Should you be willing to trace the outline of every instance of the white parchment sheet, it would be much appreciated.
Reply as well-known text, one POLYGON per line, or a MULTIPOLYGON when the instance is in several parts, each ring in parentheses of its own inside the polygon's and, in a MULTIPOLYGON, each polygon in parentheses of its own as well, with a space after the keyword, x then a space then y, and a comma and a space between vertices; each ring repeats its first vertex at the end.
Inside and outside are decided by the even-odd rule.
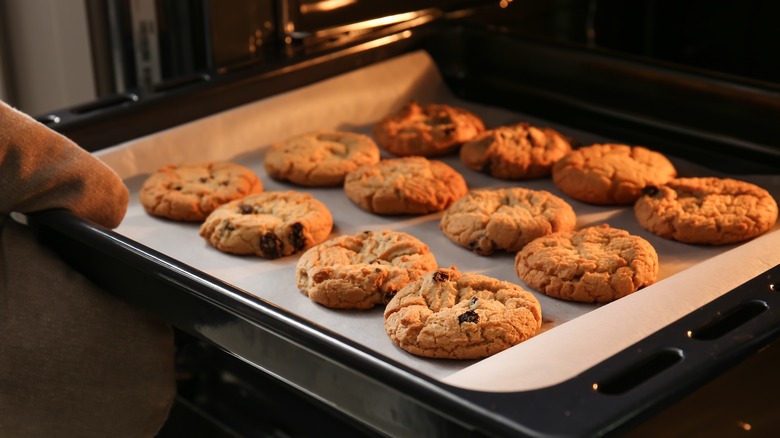
MULTIPOLYGON (((466 169, 455 155, 441 159, 463 174, 471 188, 519 186, 547 190, 569 201, 578 215, 578 227, 607 223, 647 239, 659 253, 660 271, 657 283, 621 300, 603 306, 565 302, 536 294, 543 308, 544 329, 534 338, 490 358, 479 361, 434 360, 416 357, 394 346, 385 333, 381 307, 368 311, 333 310, 313 303, 296 288, 294 270, 298 255, 275 260, 229 255, 212 248, 198 234, 199 225, 175 222, 148 216, 138 202, 138 190, 149 173, 165 165, 222 160, 236 161, 254 170, 263 181, 265 190, 297 190, 311 193, 329 207, 336 223, 331 237, 368 230, 394 229, 410 233, 429 245, 441 266, 456 266, 463 272, 476 272, 523 285, 514 273, 513 254, 497 254, 484 258, 454 244, 439 231, 440 215, 383 217, 367 213, 350 202, 341 188, 309 189, 268 179, 262 164, 265 148, 274 142, 315 129, 330 128, 370 134, 376 122, 412 99, 425 103, 446 103, 467 108, 484 118, 487 128, 524 121, 553 127, 585 144, 621 139, 607 139, 520 114, 458 100, 448 92, 431 58, 424 52, 415 52, 311 85, 109 148, 96 154, 124 179, 132 194, 128 213, 117 231, 126 236, 352 340, 441 381, 461 387, 491 391, 523 391, 561 383, 780 262, 780 233, 772 232, 745 244, 720 247, 689 245, 662 239, 643 230, 635 220, 631 207, 597 207, 570 200, 557 189, 549 178, 523 182, 500 180, 466 169)), ((681 176, 724 176, 671 157, 681 176)), ((765 187, 779 200, 780 176, 739 177, 765 187)))

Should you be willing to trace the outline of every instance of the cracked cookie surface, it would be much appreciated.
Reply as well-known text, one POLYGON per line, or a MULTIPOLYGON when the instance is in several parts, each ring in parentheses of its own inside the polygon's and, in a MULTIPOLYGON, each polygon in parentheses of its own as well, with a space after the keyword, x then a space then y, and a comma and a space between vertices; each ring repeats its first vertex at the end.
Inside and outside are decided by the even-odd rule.
POLYGON ((416 280, 424 274, 437 268, 437 264, 434 256, 425 244, 413 236, 403 232, 389 231, 373 232, 368 231, 352 235, 347 235, 328 240, 307 250, 298 261, 296 267, 296 279, 298 288, 313 301, 328 307, 343 309, 368 309, 380 304, 387 303, 396 293, 409 283, 416 280))
POLYGON ((146 211, 152 215, 180 221, 197 222, 203 221, 215 208, 230 201, 263 191, 262 183, 253 171, 236 163, 226 162, 211 162, 205 163, 166 166, 151 174, 145 181, 140 189, 139 200, 146 211))
POLYGON ((572 230, 576 225, 576 215, 571 206, 562 199, 546 191, 526 189, 518 188, 483 189, 470 191, 446 210, 440 222, 440 228, 448 238, 459 245, 472 251, 477 254, 486 256, 498 251, 517 252, 533 239, 556 232, 572 230))
POLYGON ((445 269, 441 268, 425 275, 398 292, 388 304, 384 313, 385 329, 392 342, 408 352, 416 355, 434 358, 465 359, 477 359, 490 356, 526 340, 535 335, 541 326, 542 309, 535 296, 518 285, 478 274, 462 273, 455 268, 445 269))
POLYGON ((624 230, 605 225, 589 227, 576 231, 561 232, 538 238, 526 245, 516 256, 515 267, 518 277, 530 287, 549 296, 570 301, 603 303, 619 299, 655 282, 659 265, 657 253, 649 242, 624 230))
POLYGON ((363 209, 376 214, 390 215, 397 214, 425 214, 441 211, 466 194, 468 189, 464 178, 453 168, 438 160, 429 160, 423 157, 405 157, 401 158, 381 160, 378 164, 362 166, 346 176, 344 187, 345 193, 349 199, 363 209))
POLYGON ((373 135, 379 145, 388 151, 399 156, 434 156, 450 153, 467 141, 484 131, 484 123, 479 117, 467 110, 443 104, 431 104, 423 106, 413 101, 407 104, 398 111, 381 120, 374 129, 373 135))
POLYGON ((497 178, 516 180, 531 179, 545 177, 550 175, 555 162, 572 150, 570 142, 558 132, 550 128, 533 126, 527 123, 521 123, 509 126, 503 126, 483 132, 473 139, 465 143, 460 150, 460 159, 467 167, 490 175, 497 178))
POLYGON ((254 255, 271 259, 287 256, 306 249, 325 240, 329 235, 333 226, 333 220, 330 212, 325 205, 309 194, 292 191, 271 191, 232 201, 214 210, 201 225, 199 233, 205 240, 220 251, 241 255, 254 255))
POLYGON ((631 204, 637 200, 646 186, 661 186, 676 176, 676 170, 672 163, 662 154, 640 146, 631 146, 619 144, 597 144, 574 150, 564 156, 553 165, 552 175, 555 185, 569 197, 584 202, 601 205, 622 205, 631 204))
POLYGON ((716 245, 740 242, 763 234, 774 226, 778 215, 778 206, 773 197, 764 189, 751 183, 728 178, 705 177, 701 178, 677 178, 660 187, 648 187, 634 206, 635 215, 639 223, 647 230, 659 236, 687 243, 716 245))
POLYGON ((343 182, 346 174, 362 165, 377 163, 380 158, 379 148, 369 136, 350 132, 331 130, 317 130, 273 144, 266 153, 264 161, 265 170, 271 178, 281 181, 288 181, 296 185, 315 187, 340 186, 343 182))

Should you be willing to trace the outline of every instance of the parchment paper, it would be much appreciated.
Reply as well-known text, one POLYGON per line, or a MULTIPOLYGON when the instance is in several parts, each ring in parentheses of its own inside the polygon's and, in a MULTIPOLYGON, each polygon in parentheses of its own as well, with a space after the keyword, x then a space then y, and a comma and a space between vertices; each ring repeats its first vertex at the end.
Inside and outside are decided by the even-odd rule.
MULTIPOLYGON (((124 179, 132 194, 130 208, 118 232, 341 335, 430 376, 456 386, 491 391, 523 391, 559 383, 579 373, 780 262, 780 233, 772 232, 743 245, 717 246, 688 245, 653 236, 638 225, 630 207, 597 207, 571 200, 561 193, 549 178, 522 182, 500 180, 466 169, 455 155, 441 159, 463 174, 471 188, 519 186, 547 190, 569 201, 578 215, 578 227, 607 223, 648 239, 660 256, 659 282, 609 305, 580 304, 556 300, 537 293, 544 315, 543 329, 536 337, 490 358, 479 361, 435 360, 413 356, 394 346, 384 331, 381 307, 366 311, 332 310, 311 302, 295 285, 294 267, 299 255, 274 260, 230 255, 217 251, 198 236, 199 225, 174 222, 149 216, 138 202, 137 192, 149 173, 165 165, 222 160, 236 161, 254 170, 263 181, 265 190, 297 190, 311 193, 329 207, 336 223, 331 237, 368 230, 394 229, 410 233, 430 246, 440 266, 457 266, 462 272, 476 272, 523 285, 514 272, 513 254, 495 254, 489 257, 478 256, 452 243, 439 230, 440 215, 381 217, 363 211, 349 201, 341 188, 312 189, 276 182, 267 177, 262 164, 264 149, 274 142, 315 129, 328 128, 371 134, 374 123, 412 99, 425 103, 447 103, 469 109, 484 118, 487 128, 524 121, 554 128, 584 144, 617 141, 520 114, 456 99, 446 88, 431 58, 424 52, 415 52, 314 84, 106 149, 96 154, 124 179)), ((680 176, 724 176, 671 156, 680 176)), ((778 200, 780 176, 739 176, 767 188, 778 200)))

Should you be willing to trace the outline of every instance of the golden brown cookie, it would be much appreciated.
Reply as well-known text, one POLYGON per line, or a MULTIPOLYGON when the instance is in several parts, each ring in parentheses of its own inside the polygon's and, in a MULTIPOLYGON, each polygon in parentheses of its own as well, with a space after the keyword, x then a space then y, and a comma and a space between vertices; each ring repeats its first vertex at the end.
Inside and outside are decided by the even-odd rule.
POLYGON ((296 277, 298 288, 312 300, 327 307, 343 309, 368 309, 378 304, 387 303, 392 296, 409 283, 416 280, 425 273, 437 269, 437 264, 434 256, 425 244, 413 236, 402 232, 391 231, 373 232, 367 231, 350 236, 340 236, 315 246, 304 253, 298 261, 296 268, 296 277))
POLYGON ((777 220, 778 208, 776 201, 766 190, 751 183, 728 178, 704 177, 706 178, 680 178, 672 180, 659 187, 648 186, 633 208, 640 224, 651 232, 662 237, 687 243, 719 245, 740 242, 757 236, 771 229, 777 220))
POLYGON ((238 164, 229 162, 213 162, 211 163, 188 164, 178 166, 170 165, 162 168, 150 175, 140 189, 139 198, 141 204, 149 214, 175 220, 197 222, 202 221, 217 207, 228 202, 248 195, 262 192, 263 185, 254 172, 247 168, 238 164))
POLYGON ((567 195, 574 199, 593 204, 606 205, 620 205, 631 204, 637 200, 646 186, 658 186, 664 184, 676 176, 676 170, 672 163, 663 155, 640 146, 630 146, 618 144, 597 144, 572 151, 554 164, 552 175, 554 183, 567 195))
POLYGON ((465 359, 477 359, 490 356, 526 340, 535 335, 541 325, 542 312, 540 304, 534 295, 517 285, 478 274, 462 273, 455 268, 445 269, 441 268, 404 287, 387 305, 384 314, 386 332, 392 341, 401 348, 415 355, 436 358, 465 359))
POLYGON ((402 156, 433 156, 445 154, 453 151, 462 144, 484 131, 484 124, 478 116, 464 109, 442 104, 431 104, 423 106, 413 101, 406 105, 397 112, 381 120, 374 129, 373 135, 379 145, 395 155, 402 156))
POLYGON ((638 236, 631 235, 626 231, 605 224, 574 231, 561 232, 538 238, 528 244, 516 255, 515 270, 520 279, 532 288, 549 296, 570 301, 603 303, 619 299, 655 282, 659 265, 657 253, 650 243, 638 236))
POLYGON ((555 162, 572 150, 571 143, 564 137, 556 131, 550 128, 539 128, 526 123, 521 123, 516 125, 504 126, 483 132, 473 139, 464 143, 460 151, 460 159, 467 167, 490 175, 497 178, 516 180, 531 179, 549 176, 555 162))
POLYGON ((444 234, 454 242, 480 255, 489 255, 496 251, 517 252, 533 239, 556 232, 573 230, 576 225, 576 215, 571 206, 562 199, 546 191, 518 188, 483 189, 470 191, 446 210, 440 222, 440 227, 444 234))
POLYGON ((386 215, 401 214, 425 214, 444 210, 468 191, 464 178, 455 170, 443 162, 422 157, 406 157, 402 158, 382 160, 376 164, 363 166, 348 174, 345 180, 344 189, 348 198, 365 210, 373 213, 386 215))
POLYGON ((369 136, 350 132, 330 130, 318 130, 294 137, 272 145, 266 153, 264 162, 265 170, 271 178, 303 186, 321 187, 342 185, 346 174, 363 164, 374 164, 380 160, 379 148, 369 136))
POLYGON ((292 191, 271 191, 232 201, 214 210, 200 227, 200 235, 216 248, 224 252, 242 255, 253 254, 262 257, 272 259, 286 256, 306 249, 325 240, 332 230, 333 222, 331 214, 325 205, 308 194, 292 191))

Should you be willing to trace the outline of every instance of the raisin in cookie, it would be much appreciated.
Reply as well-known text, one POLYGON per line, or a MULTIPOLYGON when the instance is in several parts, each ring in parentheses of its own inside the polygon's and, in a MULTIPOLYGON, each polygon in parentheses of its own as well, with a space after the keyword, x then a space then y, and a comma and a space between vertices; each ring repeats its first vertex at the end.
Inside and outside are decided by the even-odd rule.
POLYGON ((778 214, 778 207, 776 202, 766 190, 751 183, 727 178, 707 177, 703 178, 677 178, 660 187, 647 187, 644 194, 635 204, 634 211, 639 223, 647 230, 662 237, 687 243, 704 244, 726 244, 740 242, 757 236, 767 231, 775 224, 778 214))
POLYGON ((252 254, 266 258, 273 259, 299 252, 325 240, 332 230, 333 222, 331 214, 325 205, 308 194, 292 191, 274 191, 254 195, 228 203, 218 208, 208 216, 200 228, 200 235, 216 248, 224 252, 242 255, 252 254))
POLYGON ((477 254, 486 256, 500 250, 511 252, 517 252, 533 239, 555 232, 573 230, 576 224, 576 216, 572 207, 562 199, 546 191, 533 189, 517 188, 483 189, 470 191, 446 210, 440 222, 440 228, 447 237, 459 245, 469 249, 477 254))
POLYGON ((397 112, 381 120, 374 129, 373 135, 379 145, 395 155, 402 156, 433 156, 445 154, 453 151, 462 144, 484 131, 484 124, 478 116, 464 109, 440 104, 433 104, 422 106, 415 102, 410 102, 397 112))
POLYGON ((362 166, 349 174, 345 179, 344 190, 348 198, 363 209, 373 213, 386 215, 401 214, 425 214, 444 210, 468 191, 464 178, 455 170, 443 162, 422 157, 407 157, 382 160, 378 164, 362 166))
POLYGON ((532 288, 549 296, 570 301, 603 303, 619 299, 655 282, 659 265, 656 251, 649 242, 624 230, 613 228, 605 224, 575 231, 561 232, 538 238, 528 244, 516 255, 515 270, 520 279, 532 288))
POLYGON ((402 232, 391 231, 373 232, 368 231, 351 236, 340 236, 315 246, 304 253, 299 260, 296 267, 296 277, 298 288, 312 300, 327 307, 343 309, 368 309, 378 304, 385 303, 398 291, 427 272, 435 270, 437 266, 435 258, 426 245, 415 237, 402 232))
POLYGON ((380 158, 379 148, 369 136, 355 133, 329 130, 319 130, 294 137, 272 145, 266 153, 264 162, 265 170, 271 178, 303 186, 319 187, 336 186, 343 184, 345 175, 361 165, 377 163, 380 158))
POLYGON ((149 176, 140 189, 139 198, 141 204, 149 214, 180 221, 201 222, 217 207, 228 202, 248 195, 262 192, 264 186, 253 171, 238 164, 227 162, 208 163, 190 164, 176 166, 170 165, 160 169, 149 176))
POLYGON ((478 274, 459 272, 456 268, 438 270, 426 274, 420 279, 401 290, 387 305, 384 313, 385 329, 392 342, 410 353, 424 357, 459 359, 477 359, 490 356, 526 340, 535 335, 541 326, 542 311, 539 302, 533 294, 514 284, 478 274))
POLYGON ((474 170, 486 173, 497 178, 514 180, 531 179, 550 176, 553 164, 572 150, 571 143, 555 130, 548 128, 538 128, 527 123, 521 123, 510 126, 504 126, 486 131, 464 144, 460 150, 460 159, 468 167, 474 170))
POLYGON ((630 146, 618 144, 597 144, 572 151, 554 164, 552 174, 555 185, 571 198, 592 204, 607 205, 620 205, 631 204, 637 200, 646 186, 658 186, 664 184, 676 176, 676 170, 672 163, 663 155, 640 146, 630 146))

